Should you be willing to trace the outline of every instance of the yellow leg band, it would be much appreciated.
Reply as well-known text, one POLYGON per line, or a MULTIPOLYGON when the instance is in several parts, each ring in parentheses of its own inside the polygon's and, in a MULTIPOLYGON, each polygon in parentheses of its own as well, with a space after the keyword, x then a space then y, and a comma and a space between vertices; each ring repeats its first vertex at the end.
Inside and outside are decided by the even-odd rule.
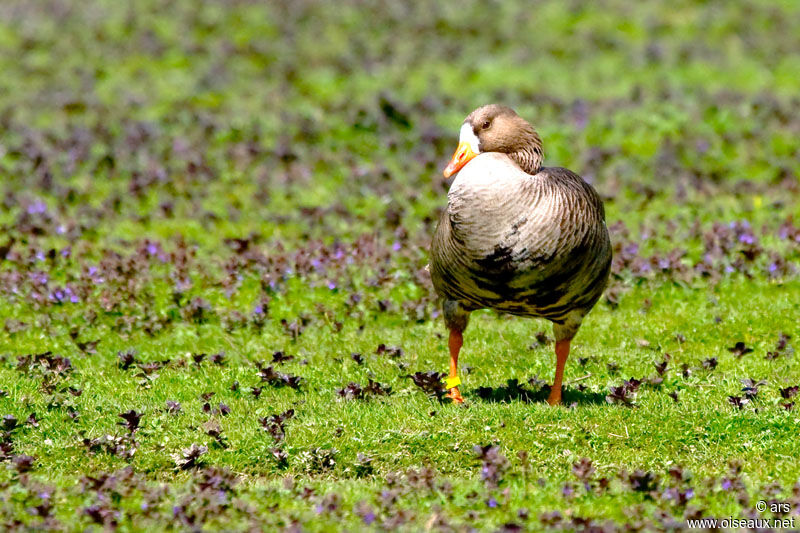
POLYGON ((457 377, 447 378, 445 381, 445 385, 447 389, 451 389, 456 387, 461 384, 461 382, 460 378, 456 376, 457 377))

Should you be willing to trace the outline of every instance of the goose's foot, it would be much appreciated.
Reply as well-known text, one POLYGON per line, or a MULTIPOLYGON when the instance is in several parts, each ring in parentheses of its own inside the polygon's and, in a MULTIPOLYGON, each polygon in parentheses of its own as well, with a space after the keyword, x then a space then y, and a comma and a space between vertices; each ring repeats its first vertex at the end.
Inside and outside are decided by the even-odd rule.
POLYGON ((457 388, 451 388, 446 396, 451 399, 453 403, 462 404, 464 401, 459 389, 457 388))
POLYGON ((551 391, 547 400, 547 403, 552 406, 558 405, 562 403, 561 390, 560 386, 559 388, 552 387, 551 391))

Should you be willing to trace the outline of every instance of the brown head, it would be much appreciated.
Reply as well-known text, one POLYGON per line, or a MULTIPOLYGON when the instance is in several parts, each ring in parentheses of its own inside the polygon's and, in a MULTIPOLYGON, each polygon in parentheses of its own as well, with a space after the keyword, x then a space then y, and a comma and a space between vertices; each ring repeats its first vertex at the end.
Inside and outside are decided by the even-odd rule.
POLYGON ((444 171, 446 178, 457 172, 470 160, 481 153, 488 152, 505 153, 513 160, 528 174, 536 174, 541 166, 543 155, 541 140, 532 126, 509 107, 495 104, 478 107, 465 120, 462 125, 458 147, 452 159, 444 171))

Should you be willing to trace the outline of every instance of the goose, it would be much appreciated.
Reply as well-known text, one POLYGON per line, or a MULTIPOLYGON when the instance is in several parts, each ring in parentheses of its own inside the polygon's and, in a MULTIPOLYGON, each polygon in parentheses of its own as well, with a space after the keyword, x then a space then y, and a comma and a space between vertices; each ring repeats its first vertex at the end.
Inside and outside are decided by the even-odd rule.
POLYGON ((607 285, 612 253, 602 200, 592 186, 572 171, 558 167, 542 167, 543 153, 541 139, 533 127, 509 107, 493 104, 476 108, 462 123, 458 147, 443 173, 445 178, 454 177, 447 196, 447 201, 431 243, 429 268, 434 288, 442 303, 442 313, 449 335, 450 370, 445 385, 453 402, 464 402, 459 389, 458 359, 471 311, 487 308, 517 316, 545 318, 553 323, 556 363, 554 382, 547 400, 550 405, 561 404, 563 374, 572 341, 586 315, 596 303, 607 285))

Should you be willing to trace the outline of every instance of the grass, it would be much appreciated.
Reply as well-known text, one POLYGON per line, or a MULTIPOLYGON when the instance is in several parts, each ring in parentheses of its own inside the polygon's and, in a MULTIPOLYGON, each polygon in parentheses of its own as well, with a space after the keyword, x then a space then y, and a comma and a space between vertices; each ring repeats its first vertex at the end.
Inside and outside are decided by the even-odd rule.
POLYGON ((796 386, 800 381, 794 350, 800 313, 797 107, 797 6, 791 2, 631 4, 608 0, 584 7, 551 1, 537 5, 346 3, 335 8, 315 2, 274 5, 143 1, 130 8, 114 2, 8 2, 0 8, 0 333, 0 517, 7 530, 165 529, 440 530, 676 530, 693 517, 796 516, 798 499, 796 386), (566 406, 550 409, 543 400, 554 369, 549 323, 475 312, 462 353, 464 408, 440 401, 410 377, 447 368, 446 338, 425 266, 428 242, 446 198, 440 171, 455 146, 458 124, 472 108, 489 101, 505 102, 533 121, 545 142, 546 164, 568 166, 589 179, 603 196, 615 251, 611 287, 579 331, 566 371, 566 406), (758 500, 791 502, 789 513, 754 512, 758 500), (346 398, 348 386, 366 398, 346 398))

